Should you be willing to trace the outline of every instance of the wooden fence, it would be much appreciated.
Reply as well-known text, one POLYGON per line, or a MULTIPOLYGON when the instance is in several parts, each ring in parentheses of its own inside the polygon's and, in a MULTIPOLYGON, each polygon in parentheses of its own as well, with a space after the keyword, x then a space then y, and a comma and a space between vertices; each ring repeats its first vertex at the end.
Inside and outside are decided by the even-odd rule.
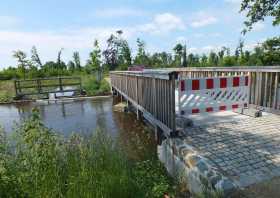
POLYGON ((81 78, 79 77, 59 77, 55 78, 42 78, 26 80, 15 80, 14 82, 16 94, 17 97, 21 97, 27 95, 35 95, 42 94, 57 93, 68 92, 81 91, 82 87, 81 86, 81 78))
POLYGON ((144 117, 146 116, 154 124, 161 128, 165 133, 169 133, 169 135, 176 130, 175 117, 175 86, 176 72, 162 72, 159 71, 155 72, 110 72, 111 82, 112 88, 116 90, 121 94, 139 110, 143 112, 144 117))

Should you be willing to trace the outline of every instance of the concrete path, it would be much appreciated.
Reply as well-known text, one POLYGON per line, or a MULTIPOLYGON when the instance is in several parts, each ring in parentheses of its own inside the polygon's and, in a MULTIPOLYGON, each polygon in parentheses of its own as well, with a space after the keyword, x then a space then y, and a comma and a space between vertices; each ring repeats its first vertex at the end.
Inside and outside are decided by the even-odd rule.
POLYGON ((224 112, 211 115, 203 115, 190 117, 194 120, 195 125, 192 127, 186 128, 184 132, 184 141, 198 150, 201 155, 209 159, 213 165, 219 169, 222 173, 232 179, 240 187, 245 187, 271 179, 280 176, 280 116, 270 114, 266 114, 262 117, 258 118, 254 118, 230 112, 224 112))

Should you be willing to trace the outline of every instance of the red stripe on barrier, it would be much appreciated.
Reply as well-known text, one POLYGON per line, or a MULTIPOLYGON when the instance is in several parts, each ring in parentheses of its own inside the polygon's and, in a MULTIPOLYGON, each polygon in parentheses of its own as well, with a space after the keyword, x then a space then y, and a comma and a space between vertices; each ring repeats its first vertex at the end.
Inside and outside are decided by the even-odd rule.
POLYGON ((207 79, 206 82, 206 88, 209 89, 213 89, 214 87, 214 80, 212 79, 207 79))
POLYGON ((220 106, 219 109, 221 111, 225 111, 226 110, 226 106, 220 106))
POLYGON ((213 112, 213 107, 208 107, 207 109, 206 107, 206 112, 213 112))
POLYGON ((200 81, 198 80, 192 80, 192 90, 199 90, 200 88, 200 81))
POLYGON ((227 86, 227 79, 225 78, 220 78, 220 88, 226 88, 227 86))
POLYGON ((181 91, 185 91, 185 82, 186 81, 182 80, 180 82, 181 91))
POLYGON ((237 104, 233 105, 232 104, 232 109, 234 109, 238 108, 239 105, 237 104))
POLYGON ((192 113, 195 114, 200 112, 200 110, 198 109, 192 109, 192 113))
POLYGON ((233 87, 238 87, 240 83, 240 78, 238 77, 234 77, 233 80, 233 87))
POLYGON ((249 79, 247 75, 245 78, 245 86, 248 86, 249 82, 249 79))

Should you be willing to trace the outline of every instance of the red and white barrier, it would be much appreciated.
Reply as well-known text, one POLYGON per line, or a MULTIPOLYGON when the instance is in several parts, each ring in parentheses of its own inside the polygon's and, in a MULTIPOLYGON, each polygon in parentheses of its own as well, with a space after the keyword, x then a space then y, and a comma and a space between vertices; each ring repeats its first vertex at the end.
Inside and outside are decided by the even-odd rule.
POLYGON ((188 79, 183 79, 179 80, 178 103, 178 109, 181 114, 191 114, 213 112, 230 110, 238 108, 242 108, 247 107, 249 94, 248 95, 249 87, 248 89, 249 81, 248 76, 239 76, 237 77, 222 77, 210 78, 188 79))

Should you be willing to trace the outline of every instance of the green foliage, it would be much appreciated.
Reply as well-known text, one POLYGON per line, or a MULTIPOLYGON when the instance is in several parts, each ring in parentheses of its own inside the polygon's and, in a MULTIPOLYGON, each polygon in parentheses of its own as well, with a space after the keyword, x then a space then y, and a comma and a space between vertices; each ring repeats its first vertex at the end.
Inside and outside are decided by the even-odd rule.
POLYGON ((218 52, 212 51, 208 54, 198 55, 200 54, 189 53, 186 45, 178 44, 177 43, 173 49, 174 53, 158 52, 151 54, 146 51, 146 45, 144 41, 138 38, 137 41, 137 47, 138 47, 136 56, 133 59, 130 46, 126 40, 122 38, 123 31, 119 30, 116 35, 113 33, 107 41, 107 46, 105 50, 101 51, 97 40, 95 40, 93 50, 89 53, 89 58, 86 65, 82 67, 79 52, 73 52, 73 61, 69 61, 67 65, 61 60, 62 52, 62 48, 58 53, 57 61, 47 61, 46 63, 42 63, 35 45, 31 51, 31 59, 29 60, 25 52, 19 50, 14 52, 14 56, 18 62, 18 68, 10 67, 1 71, 0 72, 0 79, 4 80, 20 78, 37 78, 57 76, 63 76, 80 75, 98 73, 98 80, 101 80, 102 74, 114 70, 127 70, 132 64, 137 65, 142 65, 151 68, 182 67, 200 67, 223 66, 255 66, 278 65, 280 64, 280 60, 279 56, 280 52, 280 37, 276 37, 268 39, 254 48, 252 51, 244 51, 244 45, 245 45, 243 40, 239 40, 237 47, 233 53, 231 53, 229 48, 223 46, 218 52))
POLYGON ((169 192, 171 191, 170 186, 171 186, 171 182, 170 178, 166 177, 166 173, 165 169, 161 163, 157 160, 146 160, 148 161, 144 161, 137 163, 135 168, 134 175, 135 180, 138 186, 146 192, 144 196, 142 197, 146 197, 148 198, 153 197, 157 198, 155 197, 161 198, 164 193, 169 192))
POLYGON ((101 52, 98 41, 96 39, 94 42, 94 47, 92 52, 90 52, 90 57, 88 61, 87 60, 87 65, 85 67, 86 72, 89 74, 93 73, 94 72, 98 72, 96 71, 100 72, 101 70, 101 52))
POLYGON ((137 54, 134 60, 134 64, 143 65, 149 65, 149 58, 147 54, 146 55, 145 46, 145 42, 138 38, 137 41, 137 45, 138 49, 137 54))
POLYGON ((104 79, 103 79, 100 81, 99 81, 93 76, 88 76, 84 78, 83 79, 83 88, 87 93, 87 95, 91 95, 92 96, 97 95, 101 95, 106 94, 110 92, 110 86, 108 82, 104 79))
POLYGON ((14 90, 14 86, 12 81, 0 81, 0 103, 2 103, 11 102, 13 99, 14 90))
POLYGON ((81 67, 80 58, 79 52, 74 52, 73 55, 74 62, 75 64, 75 68, 76 68, 80 71, 81 71, 81 67))
POLYGON ((128 161, 124 153, 112 138, 103 131, 98 130, 89 138, 85 138, 75 134, 67 139, 62 138, 42 124, 37 110, 34 110, 31 118, 19 126, 13 139, 9 142, 5 136, 5 133, 0 128, 0 197, 71 197, 102 197, 106 198, 117 197, 126 198, 130 197, 137 198, 147 197, 151 198, 162 197, 163 193, 172 191, 171 187, 171 183, 162 166, 158 161, 145 161, 134 163, 128 161))
POLYGON ((273 25, 279 25, 280 23, 280 1, 276 0, 242 0, 241 8, 240 12, 246 12, 247 19, 244 23, 246 27, 243 31, 243 33, 245 33, 253 28, 253 24, 254 24, 265 19, 265 17, 271 16, 273 19, 273 25))

